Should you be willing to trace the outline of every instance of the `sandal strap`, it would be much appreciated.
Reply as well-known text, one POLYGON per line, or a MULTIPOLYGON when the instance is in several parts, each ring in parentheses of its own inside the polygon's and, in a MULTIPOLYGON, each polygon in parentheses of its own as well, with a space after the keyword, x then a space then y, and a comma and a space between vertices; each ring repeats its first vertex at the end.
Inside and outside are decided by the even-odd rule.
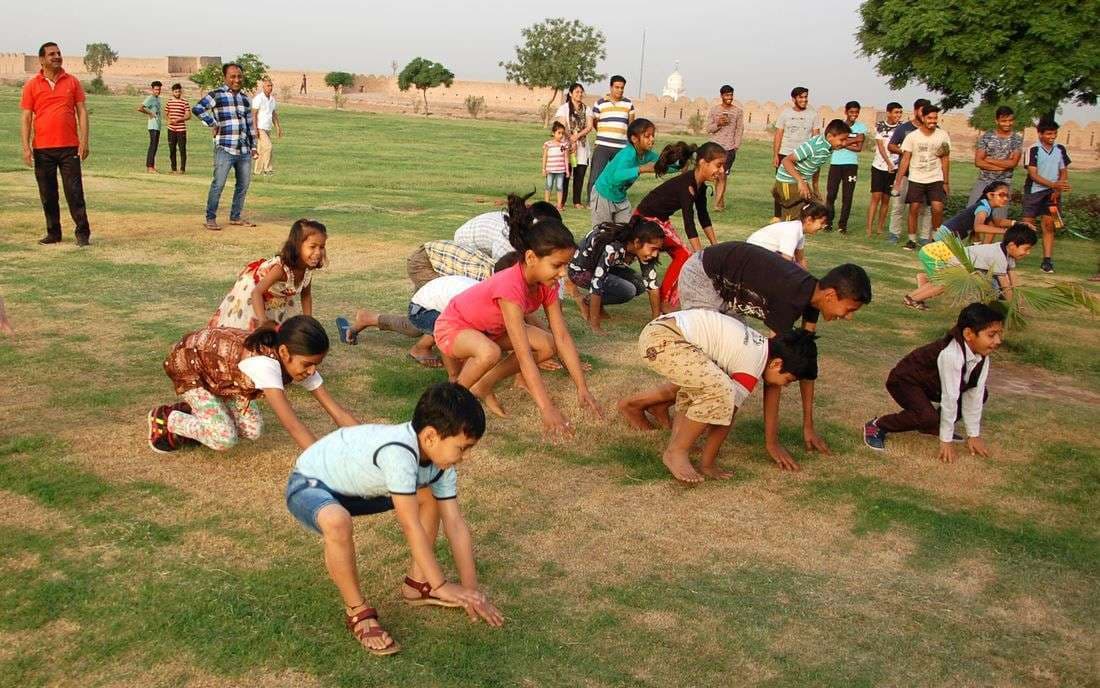
POLYGON ((416 590, 420 593, 422 599, 427 599, 431 597, 432 587, 430 583, 426 581, 418 581, 410 577, 406 576, 404 580, 405 585, 416 590))
POLYGON ((366 620, 372 619, 378 621, 378 615, 376 609, 372 607, 367 607, 367 608, 353 615, 345 615, 345 621, 348 629, 355 633, 355 626, 366 620))

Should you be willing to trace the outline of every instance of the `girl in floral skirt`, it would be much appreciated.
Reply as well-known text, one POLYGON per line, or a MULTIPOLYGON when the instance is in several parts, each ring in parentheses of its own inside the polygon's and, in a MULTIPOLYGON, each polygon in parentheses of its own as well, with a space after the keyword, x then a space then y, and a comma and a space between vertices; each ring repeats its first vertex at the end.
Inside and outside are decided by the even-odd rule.
POLYGON ((326 261, 325 247, 327 232, 325 225, 315 220, 299 219, 293 223, 290 233, 280 253, 272 258, 258 260, 246 266, 239 275, 234 285, 208 323, 209 327, 230 327, 251 331, 266 323, 279 324, 296 315, 312 315, 311 275, 313 271, 322 267, 326 261))

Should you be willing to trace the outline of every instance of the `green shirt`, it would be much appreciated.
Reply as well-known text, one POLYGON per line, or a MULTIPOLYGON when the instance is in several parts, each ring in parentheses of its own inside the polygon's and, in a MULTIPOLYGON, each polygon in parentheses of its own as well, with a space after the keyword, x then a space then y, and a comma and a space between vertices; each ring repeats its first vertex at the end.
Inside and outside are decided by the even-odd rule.
POLYGON ((599 194, 612 203, 623 203, 626 199, 626 192, 639 176, 639 167, 657 161, 659 156, 651 150, 646 152, 639 158, 633 145, 627 145, 616 154, 604 168, 595 183, 594 188, 599 194))
MULTIPOLYGON (((806 182, 810 184, 812 176, 830 159, 832 154, 832 147, 823 135, 817 135, 799 145, 789 157, 794 158, 794 164, 799 173, 806 182)), ((796 181, 786 170, 782 163, 777 171, 775 180, 786 183, 796 183, 796 181)))
POLYGON ((143 107, 155 116, 148 118, 148 130, 161 130, 163 114, 161 102, 160 98, 156 96, 150 95, 143 101, 143 107))

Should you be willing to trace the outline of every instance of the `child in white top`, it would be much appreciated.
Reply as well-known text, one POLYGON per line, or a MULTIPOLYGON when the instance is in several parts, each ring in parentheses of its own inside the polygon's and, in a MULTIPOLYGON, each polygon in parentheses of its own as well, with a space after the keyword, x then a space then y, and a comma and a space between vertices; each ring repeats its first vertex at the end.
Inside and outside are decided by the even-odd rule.
POLYGON ((428 388, 417 403, 411 422, 398 425, 359 425, 332 432, 302 452, 287 482, 286 497, 287 508, 301 524, 324 539, 324 563, 345 604, 346 626, 366 650, 375 655, 391 655, 402 648, 378 623, 378 613, 364 600, 359 579, 352 517, 393 510, 409 547, 411 559, 400 595, 409 606, 463 607, 473 622, 482 619, 495 628, 503 625, 503 617, 479 588, 471 534, 458 506, 456 466, 483 435, 486 418, 479 402, 468 390, 454 383, 438 383, 428 388), (460 583, 448 582, 433 551, 441 522, 451 547, 460 583))
POLYGON ((773 223, 756 231, 746 239, 747 243, 756 245, 778 253, 788 260, 794 261, 804 268, 808 267, 804 252, 805 234, 813 235, 825 227, 828 222, 829 211, 826 206, 815 201, 809 201, 801 207, 799 220, 773 223))

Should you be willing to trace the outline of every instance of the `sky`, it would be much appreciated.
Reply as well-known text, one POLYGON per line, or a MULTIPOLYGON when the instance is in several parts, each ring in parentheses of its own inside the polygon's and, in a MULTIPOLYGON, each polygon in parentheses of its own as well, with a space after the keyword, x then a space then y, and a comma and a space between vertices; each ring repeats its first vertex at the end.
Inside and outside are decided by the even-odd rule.
MULTIPOLYGON (((772 0, 768 2, 683 2, 659 0, 563 5, 527 0, 480 0, 365 3, 347 0, 312 3, 283 0, 239 4, 234 12, 224 10, 234 3, 151 4, 137 0, 107 0, 94 10, 84 1, 59 0, 46 4, 20 3, 5 9, 0 30, 0 51, 33 53, 45 39, 59 42, 64 52, 80 55, 88 42, 107 42, 123 56, 216 55, 226 60, 244 52, 256 52, 273 68, 389 74, 394 60, 402 65, 417 55, 445 63, 460 79, 504 80, 499 62, 511 59, 522 28, 550 16, 566 15, 602 29, 607 39, 607 56, 598 71, 627 77, 627 96, 637 96, 639 89, 659 94, 677 61, 689 96, 714 96, 723 83, 734 85, 738 100, 788 100, 791 87, 802 85, 811 89, 811 103, 838 105, 852 99, 880 107, 892 99, 907 104, 927 93, 917 84, 894 92, 876 72, 871 61, 859 55, 854 35, 859 25, 858 0, 772 0), (782 30, 803 31, 810 26, 820 31, 809 47, 776 49, 786 43, 782 30), (643 29, 646 33, 645 65, 639 80, 643 29)), ((1100 108, 1065 107, 1063 118, 1100 120, 1100 108)))

